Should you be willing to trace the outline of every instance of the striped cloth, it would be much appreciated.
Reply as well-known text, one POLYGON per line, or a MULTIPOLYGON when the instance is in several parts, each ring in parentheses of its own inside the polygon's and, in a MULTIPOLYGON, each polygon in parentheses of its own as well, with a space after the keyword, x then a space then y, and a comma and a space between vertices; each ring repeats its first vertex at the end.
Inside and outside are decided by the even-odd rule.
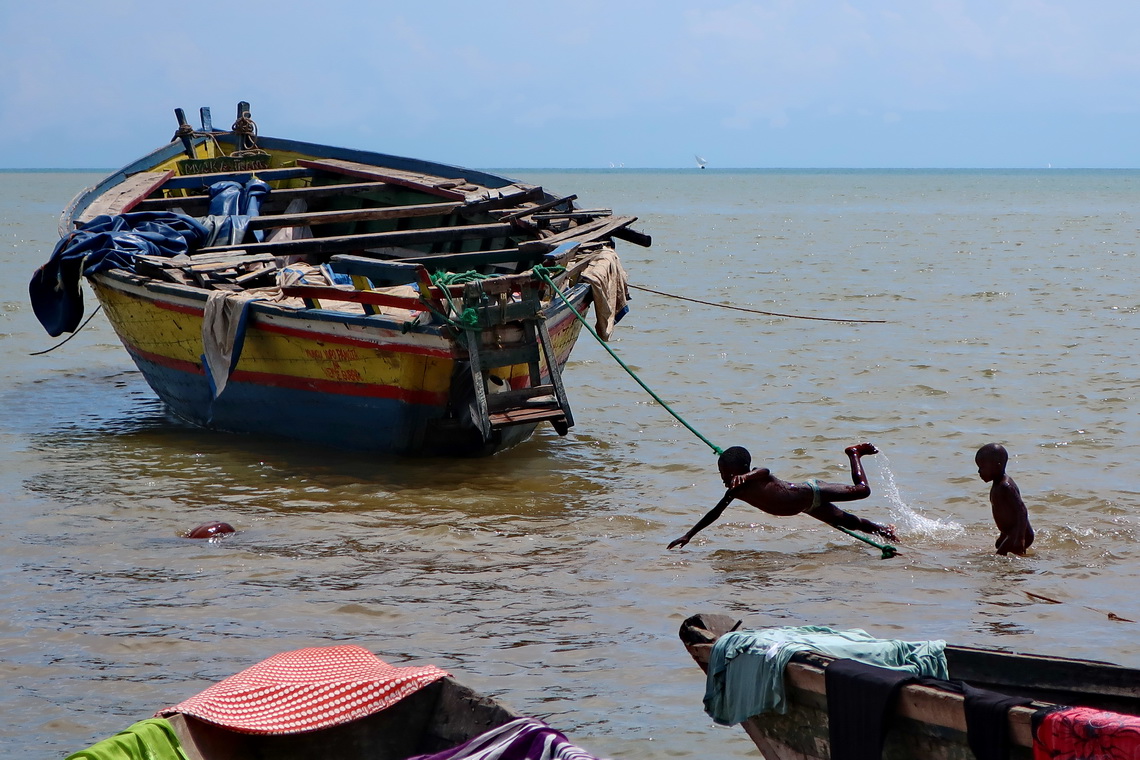
POLYGON ((307 648, 281 653, 211 686, 195 696, 156 713, 156 717, 182 713, 240 732, 255 734, 284 734, 304 732, 349 722, 379 712, 449 673, 435 666, 399 667, 389 665, 367 650, 357 646, 342 646, 307 648))
POLYGON ((566 736, 539 720, 523 717, 510 722, 486 732, 454 748, 434 754, 416 756, 408 760, 598 760, 592 755, 570 743, 566 736))

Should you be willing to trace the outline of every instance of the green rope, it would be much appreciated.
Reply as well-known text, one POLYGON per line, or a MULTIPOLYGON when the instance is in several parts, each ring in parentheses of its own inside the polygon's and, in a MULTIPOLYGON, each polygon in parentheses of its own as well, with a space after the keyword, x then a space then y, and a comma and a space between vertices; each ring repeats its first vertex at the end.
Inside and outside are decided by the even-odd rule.
POLYGON ((546 282, 561 299, 581 323, 630 376, 659 404, 691 432, 712 449, 718 456, 724 453, 722 449, 714 444, 678 414, 645 383, 638 376, 612 349, 597 333, 571 303, 567 297, 555 284, 546 272, 551 271, 538 264, 532 270, 539 278, 546 282))
POLYGON ((879 549, 882 554, 882 559, 888 559, 897 555, 898 551, 895 547, 889 544, 881 544, 867 537, 854 532, 841 526, 834 525, 833 527, 855 538, 871 545, 879 549))
MULTIPOLYGON (((634 380, 677 420, 713 450, 718 456, 724 453, 722 449, 716 446, 679 415, 646 384, 640 379, 596 332, 572 304, 567 297, 555 284, 547 273, 565 271, 563 267, 547 268, 537 264, 531 271, 550 286, 587 330, 634 380)), ((840 526, 832 526, 857 539, 876 547, 881 551, 882 559, 888 559, 897 555, 899 550, 888 544, 881 544, 840 526)))
POLYGON ((424 294, 419 295, 421 302, 428 306, 429 310, 448 324, 460 330, 477 331, 481 329, 477 311, 471 307, 460 309, 452 298, 448 286, 478 281, 492 277, 475 271, 468 271, 462 273, 438 272, 429 274, 430 281, 441 290, 453 313, 457 315, 458 319, 452 319, 449 315, 439 313, 427 299, 424 294))

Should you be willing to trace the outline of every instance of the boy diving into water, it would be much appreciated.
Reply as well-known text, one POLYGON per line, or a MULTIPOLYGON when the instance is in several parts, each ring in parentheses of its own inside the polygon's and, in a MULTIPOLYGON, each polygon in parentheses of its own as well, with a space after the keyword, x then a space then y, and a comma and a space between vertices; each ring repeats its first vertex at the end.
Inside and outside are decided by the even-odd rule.
POLYGON ((844 449, 850 461, 853 485, 849 486, 812 480, 802 483, 791 483, 779 480, 766 468, 751 469, 751 455, 745 448, 737 446, 727 449, 718 459, 718 467, 723 481, 728 490, 723 498, 688 532, 668 545, 669 550, 685 546, 696 534, 715 521, 734 499, 739 499, 769 514, 776 516, 788 516, 804 513, 830 525, 877 535, 893 540, 897 538, 893 525, 882 526, 839 509, 833 502, 852 501, 868 497, 871 491, 859 458, 879 451, 870 443, 862 443, 844 449))

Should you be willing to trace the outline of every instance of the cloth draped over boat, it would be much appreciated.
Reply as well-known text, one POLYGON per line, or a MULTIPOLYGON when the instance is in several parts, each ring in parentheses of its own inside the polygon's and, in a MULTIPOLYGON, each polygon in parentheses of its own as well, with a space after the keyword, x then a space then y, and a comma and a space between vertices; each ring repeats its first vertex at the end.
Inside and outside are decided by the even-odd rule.
POLYGON ((908 683, 918 680, 918 676, 904 671, 874 666, 851 659, 836 659, 825 668, 825 686, 828 714, 830 760, 881 760, 889 720, 900 689, 908 683))
POLYGON ((804 626, 730 632, 719 638, 713 648, 708 666, 704 704, 706 712, 719 724, 732 725, 758 714, 771 710, 782 714, 787 712, 783 675, 785 667, 795 652, 812 651, 834 657, 845 658, 919 675, 945 679, 948 675, 944 640, 917 642, 876 639, 860 629, 841 631, 822 626, 804 626))
POLYGON ((449 673, 433 665, 402 667, 389 665, 364 648, 349 645, 307 648, 281 653, 209 687, 197 695, 156 713, 156 717, 182 713, 240 732, 254 734, 289 734, 315 730, 345 723, 379 712, 449 673))
MULTIPOLYGON (((300 263, 291 265, 280 271, 277 286, 245 291, 210 291, 203 314, 202 331, 203 353, 201 357, 210 385, 213 399, 217 399, 225 389, 229 379, 240 359, 244 342, 250 305, 257 300, 281 302, 286 300, 281 288, 297 284, 325 286, 351 285, 351 278, 331 271, 327 265, 316 266, 300 263)), ((384 292, 399 290, 401 295, 417 296, 418 292, 411 288, 394 289, 389 287, 384 292)), ((400 310, 398 314, 405 315, 411 313, 400 310)))
MULTIPOLYGON (((270 192, 270 186, 265 182, 252 177, 243 184, 235 181, 220 181, 209 186, 208 191, 210 198, 207 214, 202 223, 210 231, 203 246, 224 245, 237 245, 243 242, 249 224, 250 218, 259 214, 261 197, 270 192)), ((260 243, 263 238, 261 231, 254 231, 254 239, 260 243)))
POLYGON ((65 760, 187 760, 187 756, 181 746, 172 726, 166 719, 152 718, 137 722, 126 729, 85 749, 68 755, 65 760))
POLYGON ((963 682, 954 682, 960 684, 963 691, 963 706, 967 729, 967 742, 977 760, 1008 760, 1012 744, 1009 729, 1009 710, 1016 706, 1027 706, 1033 703, 1032 698, 1009 695, 975 687, 963 682))
POLYGON ((408 760, 597 760, 594 756, 569 742, 565 735, 537 719, 524 717, 490 730, 454 748, 429 755, 418 755, 408 760))
POLYGON ((202 331, 203 354, 201 359, 206 370, 213 398, 217 398, 225 389, 227 382, 239 360, 244 342, 249 307, 252 301, 263 298, 254 293, 245 292, 211 291, 204 309, 202 331))
POLYGON ((608 249, 591 258, 581 274, 581 278, 590 283, 595 312, 595 329, 601 339, 608 341, 612 335, 616 324, 628 313, 629 290, 628 285, 628 277, 615 251, 608 249))
POLYGON ((1034 734, 1034 760, 1087 760, 1093 758, 1116 758, 1132 760, 1140 757, 1140 716, 1127 715, 1083 707, 1058 707, 1039 711, 1033 718, 1034 734))
POLYGON ((170 212, 133 212, 119 215, 99 215, 57 243, 49 260, 34 272, 29 287, 29 293, 34 313, 50 336, 56 337, 65 332, 74 332, 82 318, 83 306, 80 278, 116 267, 134 272, 134 256, 138 254, 165 257, 172 257, 185 254, 201 245, 208 235, 208 229, 192 217, 170 212))

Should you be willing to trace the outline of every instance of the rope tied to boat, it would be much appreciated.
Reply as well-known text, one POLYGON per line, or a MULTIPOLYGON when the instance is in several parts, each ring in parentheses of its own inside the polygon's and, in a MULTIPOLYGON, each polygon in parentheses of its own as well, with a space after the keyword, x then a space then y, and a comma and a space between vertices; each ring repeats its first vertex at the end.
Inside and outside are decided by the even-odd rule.
POLYGON ((430 312, 455 329, 475 332, 482 329, 477 311, 472 307, 461 308, 456 304, 449 291, 449 285, 465 284, 491 278, 494 275, 487 275, 471 270, 461 273, 443 272, 430 273, 429 278, 432 284, 439 288, 448 304, 452 313, 456 315, 454 318, 437 310, 424 293, 420 293, 419 298, 420 302, 424 304, 430 312))
POLYGON ((621 367, 661 406, 698 438, 712 449, 718 456, 724 453, 723 449, 713 443, 674 410, 637 375, 597 333, 554 282, 549 273, 553 272, 557 274, 565 271, 563 267, 549 268, 537 264, 532 271, 536 277, 544 281, 563 302, 585 328, 602 346, 621 367))
POLYGON ((249 155, 256 155, 266 153, 257 146, 258 129, 256 124, 247 112, 243 112, 235 121, 231 127, 231 132, 235 134, 238 138, 239 149, 230 154, 236 157, 243 157, 249 155))
MULTIPOLYGON (((562 267, 552 268, 536 265, 532 271, 536 277, 545 282, 570 310, 587 331, 592 335, 621 367, 659 404, 692 433, 708 446, 719 456, 725 451, 713 443, 676 412, 637 375, 597 333, 554 282, 549 273, 560 273, 566 270, 562 267)), ((888 559, 898 555, 898 551, 894 546, 877 542, 865 536, 857 534, 841 526, 832 526, 880 550, 882 559, 888 559)))

